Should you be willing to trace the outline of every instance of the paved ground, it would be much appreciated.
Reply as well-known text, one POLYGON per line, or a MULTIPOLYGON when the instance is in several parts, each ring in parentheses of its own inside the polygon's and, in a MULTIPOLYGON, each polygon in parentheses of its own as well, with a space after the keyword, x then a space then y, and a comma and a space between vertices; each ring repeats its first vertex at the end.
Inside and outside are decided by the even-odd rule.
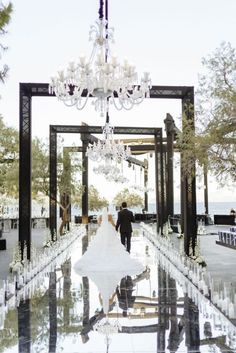
MULTIPOLYGON (((206 226, 207 235, 197 235, 200 242, 200 253, 202 257, 203 257, 207 264, 207 271, 211 274, 213 278, 218 279, 222 279, 223 282, 227 282, 236 283, 236 250, 216 244, 216 240, 218 240, 218 231, 229 230, 230 226, 206 226)), ((173 232, 172 237, 173 242, 177 248, 179 248, 181 240, 177 238, 177 235, 173 232)))
MULTIPOLYGON (((218 240, 218 236, 217 234, 218 230, 229 229, 229 227, 225 226, 208 226, 206 228, 208 234, 199 236, 200 241, 201 253, 205 260, 207 264, 207 269, 211 274, 215 278, 221 279, 225 282, 231 282, 236 284, 236 250, 221 246, 216 244, 216 240, 218 240)), ((18 230, 12 230, 8 233, 4 233, 2 238, 5 238, 7 242, 7 250, 0 251, 0 279, 5 279, 9 273, 9 264, 12 260, 13 253, 13 249, 16 245, 18 241, 18 230)), ((32 244, 37 248, 41 247, 46 238, 46 234, 48 231, 48 229, 32 229, 32 244)), ((172 234, 172 238, 176 247, 180 246, 180 240, 178 239, 176 234, 172 234)))

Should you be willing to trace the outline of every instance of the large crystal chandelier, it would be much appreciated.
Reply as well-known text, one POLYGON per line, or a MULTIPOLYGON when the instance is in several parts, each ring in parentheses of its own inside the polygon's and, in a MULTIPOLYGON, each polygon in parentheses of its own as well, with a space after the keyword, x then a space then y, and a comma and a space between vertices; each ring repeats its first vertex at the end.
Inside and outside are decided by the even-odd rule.
POLYGON ((108 27, 108 0, 105 0, 105 19, 104 16, 104 0, 99 0, 99 18, 94 25, 90 27, 89 38, 93 43, 93 48, 90 57, 86 58, 84 55, 80 56, 78 62, 70 62, 66 70, 59 71, 55 77, 52 77, 49 86, 49 93, 54 94, 68 106, 76 106, 77 109, 82 110, 85 106, 89 97, 94 97, 93 102, 95 109, 102 117, 106 113, 109 104, 113 104, 119 110, 124 109, 129 110, 135 105, 141 103, 145 97, 149 97, 149 93, 151 86, 151 80, 148 72, 144 72, 139 84, 138 77, 135 67, 126 60, 122 64, 118 62, 117 57, 111 54, 110 42, 114 42, 113 37, 113 29, 108 27))

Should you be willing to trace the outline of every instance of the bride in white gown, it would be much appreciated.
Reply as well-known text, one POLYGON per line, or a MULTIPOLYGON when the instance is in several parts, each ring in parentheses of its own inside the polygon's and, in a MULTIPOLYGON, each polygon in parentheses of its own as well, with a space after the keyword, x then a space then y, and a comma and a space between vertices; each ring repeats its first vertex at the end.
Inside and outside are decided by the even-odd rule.
POLYGON ((109 303, 109 299, 121 278, 128 275, 132 276, 141 273, 144 269, 143 265, 136 260, 131 258, 129 254, 121 243, 120 239, 114 227, 108 220, 108 216, 107 209, 104 207, 102 215, 102 221, 100 226, 98 229, 95 237, 82 257, 78 260, 74 266, 75 271, 79 273, 79 275, 89 277, 97 286, 103 298, 103 308, 105 313, 108 313, 109 303))
POLYGON ((79 261, 75 265, 75 269, 81 272, 86 271, 86 272, 91 271, 127 271, 130 273, 130 271, 139 272, 143 270, 143 266, 138 262, 131 258, 129 254, 121 243, 120 238, 117 233, 114 227, 108 220, 108 216, 106 208, 103 208, 102 221, 100 226, 98 229, 95 237, 89 246, 88 249, 79 261))

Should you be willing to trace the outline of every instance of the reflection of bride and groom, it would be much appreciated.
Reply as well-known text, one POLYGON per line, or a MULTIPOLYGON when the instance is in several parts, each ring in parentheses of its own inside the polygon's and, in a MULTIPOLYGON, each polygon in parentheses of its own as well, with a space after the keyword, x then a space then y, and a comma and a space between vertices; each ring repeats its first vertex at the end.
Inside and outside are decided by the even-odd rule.
POLYGON ((185 329, 185 325, 182 314, 179 323, 177 316, 177 295, 174 284, 170 282, 171 293, 170 298, 167 299, 168 294, 166 288, 166 284, 161 282, 161 278, 166 278, 163 271, 159 266, 160 278, 160 292, 158 296, 154 295, 146 297, 138 295, 134 290, 137 283, 150 277, 150 271, 147 267, 145 270, 141 263, 132 258, 120 241, 113 222, 106 209, 104 209, 102 214, 100 226, 97 231, 96 235, 88 248, 88 238, 87 236, 82 239, 82 251, 83 255, 79 261, 75 264, 75 270, 82 276, 83 286, 83 298, 84 304, 81 336, 83 344, 88 341, 90 331, 96 331, 106 334, 106 339, 112 333, 118 333, 135 334, 157 332, 160 337, 163 337, 166 327, 165 323, 170 309, 170 315, 171 325, 169 337, 169 347, 178 347, 182 340, 185 329), (93 316, 89 316, 89 310, 90 304, 89 299, 89 277, 98 287, 101 309, 96 310, 93 316), (140 325, 131 326, 130 324, 125 325, 126 317, 135 318, 147 318, 159 316, 159 322, 152 323, 147 325, 142 321, 140 325), (108 320, 116 319, 113 323, 108 320), (119 318, 124 321, 118 322, 119 318), (145 314, 146 307, 148 309, 145 314))

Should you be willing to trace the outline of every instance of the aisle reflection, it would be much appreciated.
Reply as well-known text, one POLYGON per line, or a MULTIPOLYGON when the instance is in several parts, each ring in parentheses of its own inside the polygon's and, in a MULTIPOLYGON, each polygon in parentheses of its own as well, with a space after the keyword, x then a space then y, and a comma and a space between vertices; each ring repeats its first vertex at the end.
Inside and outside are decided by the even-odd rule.
POLYGON ((138 353, 143 352, 157 353, 170 352, 235 352, 235 327, 229 325, 225 317, 216 310, 210 303, 204 302, 194 303, 193 295, 188 294, 185 283, 181 283, 181 277, 177 278, 176 274, 169 264, 162 267, 159 255, 153 247, 140 235, 133 244, 133 256, 143 263, 145 270, 138 275, 134 276, 127 275, 119 278, 115 274, 107 273, 108 281, 116 282, 112 293, 109 298, 107 316, 104 310, 104 303, 100 294, 102 284, 98 284, 87 277, 81 277, 73 271, 73 264, 77 261, 78 253, 83 253, 88 245, 88 237, 79 240, 70 257, 63 263, 58 265, 55 271, 50 271, 37 288, 33 288, 20 299, 18 305, 9 304, 8 308, 0 307, 1 322, 0 333, 0 353, 54 353, 63 351, 67 353, 90 352, 96 353, 105 351, 114 352, 138 353), (149 248, 148 257, 145 251, 147 244, 149 248))

